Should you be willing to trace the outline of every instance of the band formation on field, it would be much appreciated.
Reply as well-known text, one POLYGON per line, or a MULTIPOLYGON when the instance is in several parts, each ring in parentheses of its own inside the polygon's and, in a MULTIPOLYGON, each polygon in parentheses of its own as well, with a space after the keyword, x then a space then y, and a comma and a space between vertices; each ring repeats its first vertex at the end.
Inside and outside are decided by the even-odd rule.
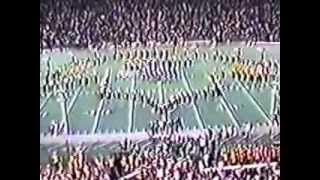
POLYGON ((91 51, 84 55, 79 55, 71 50, 63 52, 50 52, 41 54, 40 85, 40 115, 41 143, 46 144, 50 142, 65 142, 67 136, 72 143, 72 137, 81 136, 82 141, 86 141, 84 137, 93 141, 102 135, 111 135, 101 139, 112 142, 112 137, 121 134, 121 140, 125 137, 141 139, 151 134, 156 134, 154 126, 160 123, 161 128, 169 134, 177 131, 182 132, 194 132, 209 128, 216 128, 233 127, 238 128, 257 124, 261 126, 278 122, 280 108, 279 104, 280 100, 279 92, 280 58, 273 52, 279 50, 279 45, 260 46, 225 46, 205 47, 196 46, 180 48, 160 47, 147 48, 117 49, 102 51, 91 51))

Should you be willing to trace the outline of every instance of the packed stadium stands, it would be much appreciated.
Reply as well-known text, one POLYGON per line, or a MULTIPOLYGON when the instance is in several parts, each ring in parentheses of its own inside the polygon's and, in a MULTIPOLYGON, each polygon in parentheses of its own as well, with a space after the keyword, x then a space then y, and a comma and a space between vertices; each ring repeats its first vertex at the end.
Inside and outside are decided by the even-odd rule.
POLYGON ((40 162, 40 180, 113 180, 120 179, 149 180, 275 180, 280 179, 280 108, 280 62, 279 57, 274 56, 269 47, 257 48, 256 43, 261 42, 267 44, 280 43, 280 0, 84 0, 40 0, 40 51, 49 50, 41 60, 40 79, 40 124, 41 135, 40 142, 46 161, 40 162), (62 56, 75 49, 83 51, 90 50, 91 55, 67 55, 66 61, 61 62, 62 56), (186 43, 196 41, 209 41, 209 47, 186 47, 186 43), (250 45, 233 48, 232 42, 245 42, 250 45), (58 59, 52 53, 54 49, 61 49, 58 59), (114 134, 124 134, 120 139, 112 138, 114 134), (96 152, 99 146, 108 151, 96 152))
POLYGON ((40 0, 40 46, 43 48, 72 47, 87 48, 88 46, 101 47, 108 43, 113 43, 119 45, 125 45, 128 47, 130 43, 137 42, 145 45, 149 41, 155 41, 161 43, 172 43, 176 44, 180 41, 205 40, 211 40, 216 42, 239 41, 257 41, 280 42, 280 0, 230 0, 226 1, 218 0, 202 0, 198 1, 188 0, 149 0, 145 1, 135 0, 67 0, 40 0))

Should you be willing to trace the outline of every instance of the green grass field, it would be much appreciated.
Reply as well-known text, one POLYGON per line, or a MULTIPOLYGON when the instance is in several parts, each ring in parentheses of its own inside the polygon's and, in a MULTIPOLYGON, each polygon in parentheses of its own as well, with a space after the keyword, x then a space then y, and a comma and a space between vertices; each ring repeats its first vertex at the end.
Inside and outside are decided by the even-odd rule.
MULTIPOLYGON (((93 111, 97 108, 99 101, 93 90, 97 90, 97 85, 90 88, 81 90, 80 94, 73 107, 68 114, 71 124, 72 131, 85 131, 89 132, 92 128, 94 120, 94 116, 87 112, 93 111)), ((240 124, 247 122, 264 122, 268 120, 261 114, 261 112, 240 87, 238 90, 232 90, 225 92, 226 98, 232 107, 234 107, 236 117, 240 124)), ((112 110, 111 115, 103 115, 98 126, 99 131, 106 132, 121 131, 127 131, 130 122, 129 115, 130 103, 125 101, 116 100, 109 101, 104 108, 108 108, 112 110)), ((208 73, 216 71, 228 71, 229 66, 219 62, 199 60, 190 69, 185 69, 187 82, 188 80, 192 90, 197 90, 209 85, 208 73)), ((230 125, 233 123, 230 116, 222 106, 220 99, 213 99, 209 101, 203 100, 196 102, 195 106, 198 108, 200 116, 203 120, 205 127, 220 125, 230 125)), ((61 120, 61 114, 60 105, 57 101, 55 96, 51 96, 40 112, 44 116, 40 118, 40 129, 42 133, 47 130, 51 120, 61 120)), ((120 88, 124 90, 131 88, 131 80, 115 80, 123 61, 119 60, 112 60, 112 54, 107 54, 110 60, 100 67, 95 69, 101 78, 107 67, 112 70, 112 89, 120 88)), ((138 100, 133 104, 134 108, 132 121, 134 131, 140 131, 144 129, 150 120, 157 118, 153 116, 149 107, 143 108, 138 100)), ((190 106, 182 105, 171 116, 183 116, 185 127, 188 128, 199 127, 194 109, 190 106)), ((259 103, 264 111, 269 113, 271 100, 271 92, 269 87, 260 90, 254 89, 250 89, 250 93, 259 103)), ((186 85, 181 81, 169 83, 164 83, 162 88, 165 90, 164 96, 165 100, 178 91, 186 91, 186 85)), ((68 53, 53 53, 45 56, 52 58, 52 66, 53 70, 70 61, 71 57, 68 53)), ((136 80, 135 90, 145 89, 153 91, 156 98, 159 98, 158 90, 159 86, 155 83, 136 80)), ((256 60, 260 58, 260 53, 254 48, 244 48, 244 57, 256 60)), ((267 46, 267 57, 271 57, 279 59, 279 45, 267 46)), ((234 46, 221 46, 219 48, 223 54, 230 54, 234 53, 234 46)), ((86 57, 93 57, 92 53, 82 51, 72 51, 80 59, 86 57)), ((41 62, 40 71, 40 82, 43 77, 43 73, 47 68, 44 62, 41 62)), ((214 51, 205 49, 205 50, 210 56, 214 51)), ((46 98, 40 98, 40 105, 44 102, 46 98)), ((239 86, 236 81, 232 81, 233 86, 239 86)), ((67 100, 70 103, 72 96, 67 100)), ((44 59, 43 55, 39 57, 44 59)))

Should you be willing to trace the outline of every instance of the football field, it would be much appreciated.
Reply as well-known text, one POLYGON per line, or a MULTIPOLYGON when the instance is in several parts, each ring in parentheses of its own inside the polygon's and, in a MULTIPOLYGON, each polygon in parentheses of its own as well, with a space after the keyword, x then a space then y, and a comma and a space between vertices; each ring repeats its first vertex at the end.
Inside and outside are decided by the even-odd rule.
MULTIPOLYGON (((270 121, 273 104, 272 81, 266 82, 258 87, 254 82, 238 80, 231 77, 231 71, 235 63, 230 63, 213 56, 218 50, 220 55, 233 56, 236 54, 235 47, 243 47, 243 58, 252 61, 261 61, 261 53, 258 48, 266 48, 265 59, 280 64, 280 44, 259 44, 254 47, 245 47, 239 43, 233 45, 222 45, 215 48, 198 48, 200 56, 196 58, 193 55, 187 56, 178 55, 180 59, 191 59, 193 63, 190 67, 183 69, 178 81, 162 81, 161 83, 148 81, 143 81, 137 78, 122 79, 118 77, 123 68, 125 56, 128 50, 122 50, 117 53, 125 55, 121 56, 114 56, 112 51, 108 50, 99 52, 100 56, 105 56, 105 62, 91 69, 84 70, 89 76, 94 74, 101 80, 105 75, 106 70, 109 69, 111 76, 111 90, 125 92, 130 95, 136 93, 144 91, 150 94, 154 101, 164 103, 168 102, 171 97, 182 92, 197 92, 211 85, 209 74, 224 74, 223 78, 218 82, 223 92, 221 97, 209 97, 205 99, 201 98, 188 104, 184 104, 180 105, 170 114, 171 118, 182 117, 184 130, 200 129, 211 127, 219 127, 223 125, 231 125, 240 126, 248 122, 262 124, 270 121)), ((66 92, 66 109, 64 114, 61 102, 56 94, 50 93, 45 96, 40 96, 40 130, 42 134, 47 133, 49 127, 52 120, 60 121, 66 115, 70 123, 71 134, 87 134, 95 132, 108 136, 108 134, 142 132, 148 125, 149 121, 159 118, 152 112, 152 108, 144 105, 140 101, 130 98, 127 100, 115 98, 103 102, 98 96, 99 88, 99 83, 90 82, 90 86, 76 86, 66 92), (100 117, 96 115, 100 112, 100 117)), ((76 56, 79 61, 84 61, 88 58, 96 58, 93 52, 82 50, 70 50, 67 52, 53 52, 40 55, 40 88, 44 87, 45 72, 48 72, 48 67, 52 73, 63 66, 67 68, 72 60, 72 56, 76 56), (47 63, 46 59, 50 59, 50 63, 47 63)))
MULTIPOLYGON (((241 83, 238 81, 226 78, 224 85, 232 88, 226 88, 225 95, 230 107, 234 107, 236 121, 240 123, 249 122, 263 122, 268 120, 263 112, 269 115, 271 104, 271 87, 266 86, 263 89, 251 88, 249 83, 241 83), (249 91, 245 91, 243 86, 247 86, 249 91)), ((129 123, 133 123, 133 129, 139 131, 146 127, 147 123, 153 118, 151 111, 147 107, 143 108, 139 101, 131 104, 122 100, 112 100, 106 104, 106 108, 113 109, 111 114, 102 116, 98 129, 103 132, 122 131, 127 131, 129 123), (134 109, 132 122, 129 122, 129 111, 130 107, 134 109)), ((92 113, 98 106, 99 100, 95 94, 99 87, 93 84, 92 87, 82 89, 70 93, 70 97, 68 97, 67 104, 72 105, 68 113, 72 131, 90 131, 93 125, 94 117, 92 113)), ((219 99, 213 99, 208 101, 202 100, 191 106, 180 106, 174 114, 184 117, 186 128, 199 127, 193 106, 198 110, 199 116, 202 120, 205 127, 212 126, 233 124, 232 117, 227 113, 219 99)), ((209 73, 215 71, 228 71, 229 67, 220 62, 199 59, 201 60, 195 62, 193 66, 185 70, 185 78, 191 91, 196 91, 210 84, 208 77, 209 73)), ((142 89, 146 91, 150 90, 152 95, 159 100, 159 88, 164 89, 164 101, 177 92, 188 91, 186 84, 182 80, 168 83, 164 82, 161 87, 155 82, 151 82, 141 81, 137 79, 135 83, 135 90, 138 91, 142 89)), ((55 96, 45 97, 40 98, 40 103, 43 107, 40 113, 41 132, 46 131, 51 120, 57 120, 61 119, 61 108, 55 96)), ((115 79, 122 65, 121 59, 116 60, 112 60, 112 54, 106 56, 110 59, 97 70, 101 78, 106 68, 112 69, 112 88, 117 89, 130 90, 132 80, 115 79)), ((70 60, 70 55, 56 52, 49 55, 52 60, 52 67, 55 68, 61 66, 70 60)), ((260 53, 254 48, 244 48, 243 53, 244 57, 257 61, 260 57, 260 53)), ((268 57, 279 59, 278 53, 279 45, 268 46, 267 53, 268 57)), ((234 47, 218 47, 222 53, 227 55, 234 54, 234 47)), ((79 59, 92 56, 91 52, 86 54, 75 51, 73 52, 79 59)), ((45 70, 45 64, 41 67, 45 70)), ((211 54, 210 50, 206 53, 211 54)))

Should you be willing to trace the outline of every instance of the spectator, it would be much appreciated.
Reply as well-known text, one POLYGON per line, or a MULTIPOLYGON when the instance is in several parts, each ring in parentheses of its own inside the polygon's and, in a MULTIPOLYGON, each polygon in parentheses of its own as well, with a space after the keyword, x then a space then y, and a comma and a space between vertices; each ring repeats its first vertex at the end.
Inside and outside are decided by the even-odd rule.
POLYGON ((184 2, 167 0, 162 1, 158 0, 151 0, 147 3, 140 1, 132 0, 126 1, 122 0, 118 1, 110 0, 105 1, 99 0, 94 1, 78 0, 60 0, 54 1, 40 0, 40 49, 68 48, 72 47, 77 48, 89 48, 97 49, 105 47, 107 43, 111 42, 116 45, 128 46, 134 42, 146 45, 148 41, 162 42, 162 44, 172 42, 177 45, 178 41, 206 40, 210 40, 214 39, 218 42, 237 41, 280 41, 280 1, 276 0, 263 0, 258 2, 254 0, 238 1, 240 0, 222 1, 209 1, 203 0, 196 4, 189 1, 184 2))

